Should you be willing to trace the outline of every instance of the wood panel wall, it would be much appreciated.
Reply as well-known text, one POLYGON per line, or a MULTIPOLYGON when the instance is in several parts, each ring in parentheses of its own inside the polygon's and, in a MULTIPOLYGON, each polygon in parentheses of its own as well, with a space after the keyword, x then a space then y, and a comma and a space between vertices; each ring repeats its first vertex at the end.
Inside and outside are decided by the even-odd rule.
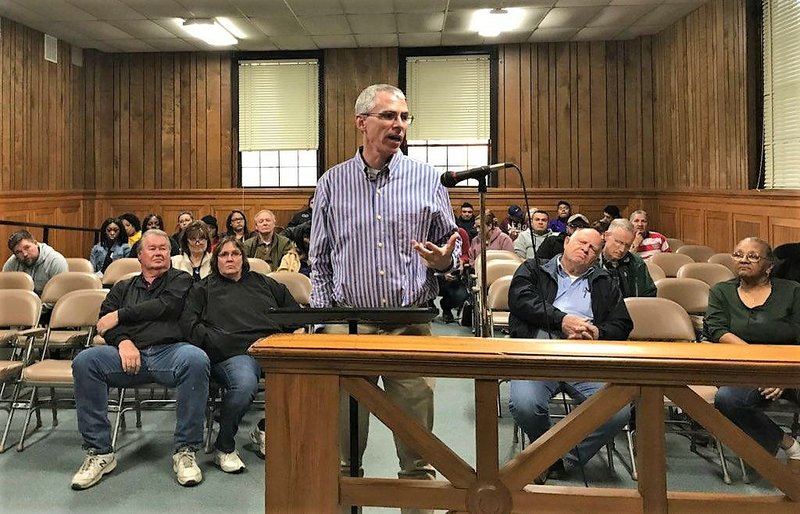
POLYGON ((44 37, 42 33, 2 17, 0 23, 0 97, 0 191, 65 190, 80 190, 86 187, 84 171, 83 91, 84 69, 71 64, 71 46, 58 41, 58 64, 44 61, 44 37))
POLYGON ((90 165, 97 171, 91 188, 100 191, 116 190, 187 189, 226 189, 235 185, 236 158, 234 154, 231 70, 232 56, 228 53, 212 52, 133 54, 107 54, 92 51, 86 63, 91 73, 87 90, 88 117, 94 122, 87 130, 87 136, 93 143, 94 150, 90 165))
POLYGON ((655 36, 653 40, 654 90, 655 165, 656 187, 661 190, 745 190, 754 185, 758 152, 757 123, 755 117, 756 94, 755 89, 757 57, 747 47, 759 38, 747 1, 716 1, 707 3, 655 36))
POLYGON ((364 48, 362 49, 332 49, 324 51, 324 69, 325 143, 324 148, 326 169, 353 156, 357 147, 361 144, 361 135, 355 127, 354 120, 354 104, 360 92, 367 86, 377 83, 398 84, 398 55, 397 48, 364 48))
MULTIPOLYGON (((640 38, 626 42, 549 43, 500 46, 499 52, 498 159, 517 163, 523 169, 526 184, 535 188, 614 188, 635 189, 652 188, 655 184, 653 161, 653 91, 651 38, 640 38)), ((518 177, 513 172, 501 176, 500 187, 515 188, 521 186, 518 177)))

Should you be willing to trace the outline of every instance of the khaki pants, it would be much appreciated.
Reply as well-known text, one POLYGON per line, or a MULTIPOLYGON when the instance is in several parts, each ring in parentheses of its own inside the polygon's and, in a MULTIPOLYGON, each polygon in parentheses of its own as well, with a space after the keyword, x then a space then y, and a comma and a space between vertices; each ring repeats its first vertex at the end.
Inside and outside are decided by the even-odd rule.
MULTIPOLYGON (((420 377, 397 378, 382 376, 383 387, 390 399, 414 419, 429 430, 433 429, 433 394, 435 379, 420 377)), ((421 457, 395 437, 395 444, 400 466, 398 478, 433 480, 435 476, 435 470, 421 457)), ((349 416, 349 396, 342 391, 340 402, 340 457, 342 474, 349 474, 350 461, 349 416)), ((384 325, 362 324, 358 326, 358 334, 421 335, 430 335, 430 323, 411 325, 384 325)), ((359 405, 358 413, 359 461, 363 458, 368 436, 369 424, 369 412, 359 405)), ((325 333, 348 333, 348 327, 344 325, 328 325, 325 333)), ((423 513, 432 511, 416 509, 402 509, 403 514, 423 513)), ((376 384, 379 376, 363 377, 376 384)))

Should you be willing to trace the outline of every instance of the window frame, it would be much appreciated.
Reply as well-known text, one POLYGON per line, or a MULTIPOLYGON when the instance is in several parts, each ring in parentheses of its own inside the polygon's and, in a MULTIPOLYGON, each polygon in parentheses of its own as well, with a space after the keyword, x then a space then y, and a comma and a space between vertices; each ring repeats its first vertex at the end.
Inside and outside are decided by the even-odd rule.
POLYGON ((325 170, 325 158, 324 151, 325 147, 324 130, 325 110, 324 77, 324 52, 320 50, 304 50, 302 51, 269 51, 265 52, 249 51, 243 51, 235 52, 233 56, 232 75, 232 134, 235 138, 235 150, 233 154, 236 161, 236 187, 249 190, 268 190, 272 191, 283 189, 294 191, 305 190, 313 191, 316 185, 312 186, 242 186, 242 165, 241 152, 239 144, 239 61, 263 60, 312 59, 316 59, 319 71, 318 78, 318 133, 317 166, 317 182, 325 170))
MULTIPOLYGON (((497 147, 498 127, 498 79, 499 73, 498 64, 498 46, 479 46, 427 47, 400 47, 398 54, 398 85, 400 89, 407 93, 407 83, 406 60, 410 57, 489 55, 489 99, 490 103, 489 110, 489 164, 496 163, 498 151, 497 147)), ((488 187, 497 187, 499 179, 495 172, 489 175, 488 187)), ((401 148, 404 154, 408 154, 407 142, 405 140, 401 148)))

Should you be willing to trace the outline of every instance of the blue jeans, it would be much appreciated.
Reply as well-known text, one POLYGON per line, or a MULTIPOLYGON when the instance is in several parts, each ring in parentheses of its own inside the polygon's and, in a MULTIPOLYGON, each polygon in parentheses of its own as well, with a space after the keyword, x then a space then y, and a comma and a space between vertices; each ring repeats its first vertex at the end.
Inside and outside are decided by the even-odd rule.
MULTIPOLYGON (((766 450, 775 455, 784 436, 784 431, 763 412, 764 408, 773 402, 763 397, 757 388, 723 386, 717 391, 714 402, 716 408, 766 450)), ((797 390, 788 389, 784 391, 783 398, 796 402, 798 397, 797 390)))
POLYGON ((226 390, 223 397, 219 423, 220 427, 218 436, 215 443, 216 449, 226 453, 232 453, 235 449, 235 436, 238 431, 239 424, 253 401, 257 393, 261 369, 255 360, 248 355, 238 355, 215 364, 211 368, 211 376, 226 390))
POLYGON ((107 414, 109 387, 126 387, 153 382, 176 389, 176 426, 174 434, 175 449, 190 447, 196 450, 203 447, 204 414, 209 390, 209 360, 204 351, 188 343, 175 343, 164 345, 155 345, 140 350, 141 368, 136 375, 126 374, 122 369, 121 360, 117 348, 110 346, 98 346, 80 352, 72 362, 78 427, 84 440, 84 447, 102 453, 111 453, 111 427, 107 414))
MULTIPOLYGON (((602 388, 606 384, 595 382, 521 381, 512 379, 509 407, 516 422, 526 434, 530 441, 536 440, 551 427, 549 405, 552 398, 563 389, 578 405, 602 388)), ((630 407, 626 406, 609 419, 574 448, 570 452, 565 458, 569 464, 573 465, 586 463, 626 425, 630 418, 630 407)))

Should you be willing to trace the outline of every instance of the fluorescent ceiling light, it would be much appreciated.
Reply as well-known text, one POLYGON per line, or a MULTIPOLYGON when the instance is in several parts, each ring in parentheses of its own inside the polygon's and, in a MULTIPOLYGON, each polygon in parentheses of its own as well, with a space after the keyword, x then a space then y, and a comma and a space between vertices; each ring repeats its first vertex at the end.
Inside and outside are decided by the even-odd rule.
POLYGON ((498 35, 502 32, 513 30, 519 26, 523 18, 524 10, 517 8, 497 8, 495 9, 480 9, 474 13, 471 22, 470 30, 478 32, 482 37, 494 37, 498 35))
POLYGON ((213 46, 231 46, 237 44, 238 40, 220 24, 212 19, 191 19, 187 20, 182 20, 182 26, 184 30, 194 37, 200 39, 213 46))

